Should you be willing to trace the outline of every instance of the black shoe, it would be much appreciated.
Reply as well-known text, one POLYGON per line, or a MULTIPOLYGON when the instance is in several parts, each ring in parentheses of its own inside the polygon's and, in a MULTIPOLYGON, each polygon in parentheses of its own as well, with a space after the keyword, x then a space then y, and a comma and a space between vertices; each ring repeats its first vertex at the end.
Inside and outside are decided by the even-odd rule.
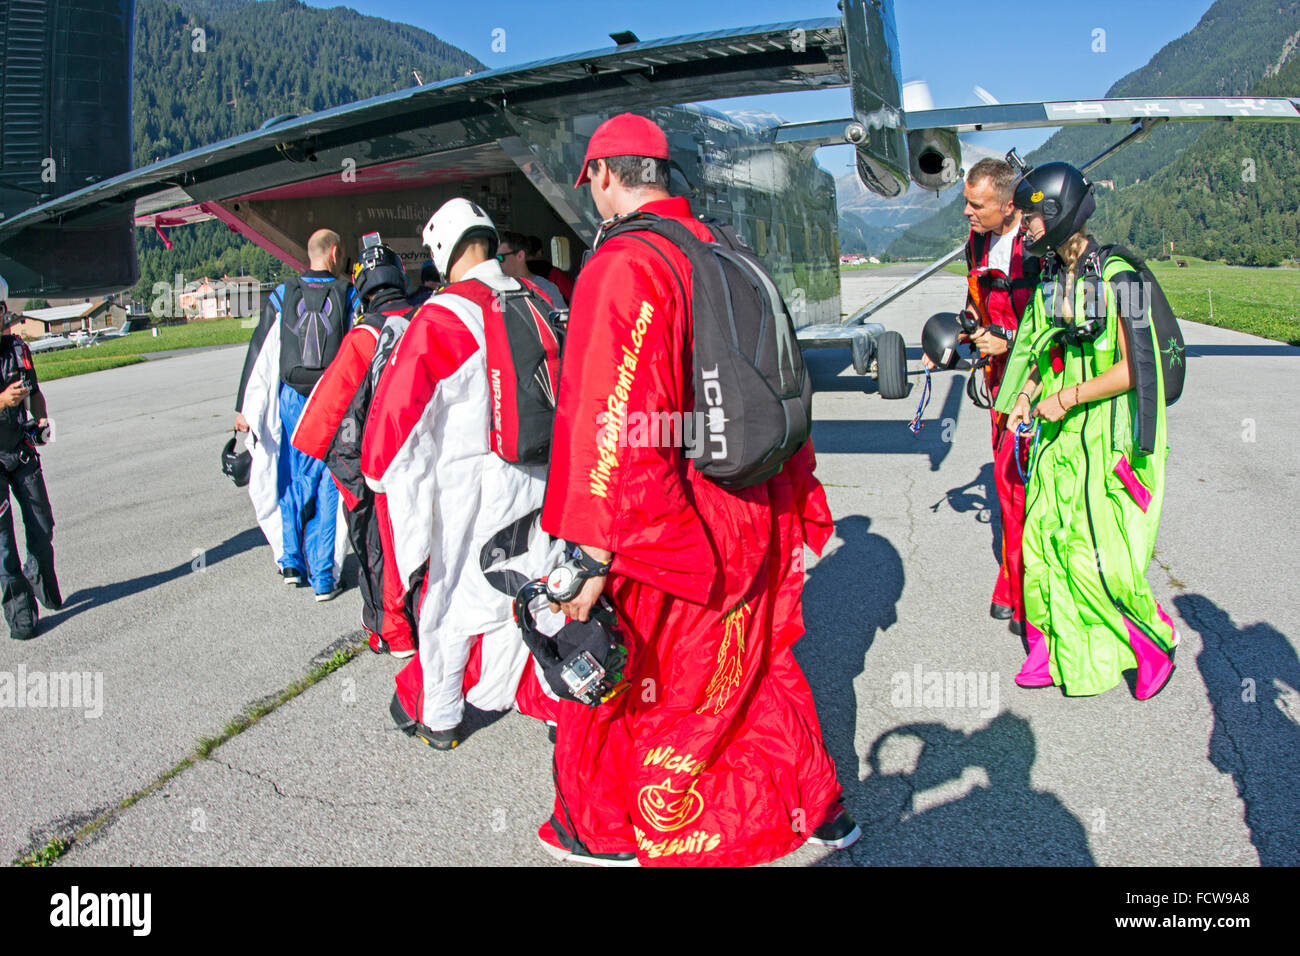
POLYGON ((568 833, 554 816, 539 828, 538 839, 545 851, 559 861, 576 862, 605 867, 638 867, 639 863, 636 853, 631 851, 615 853, 595 853, 587 849, 583 843, 568 833))
POLYGON ((1014 615, 1014 609, 1009 606, 1001 604, 995 602, 990 605, 990 616, 997 620, 1011 620, 1014 615))
POLYGON ((455 748, 459 742, 456 728, 449 730, 435 731, 409 716, 396 693, 394 693, 390 706, 390 715, 399 729, 408 735, 420 739, 434 749, 447 751, 455 748))
POLYGON ((285 585, 296 586, 301 585, 302 579, 302 573, 296 569, 291 567, 283 567, 279 571, 285 585))
POLYGON ((1026 632, 1025 621, 1012 619, 1008 623, 1008 630, 1014 635, 1018 637, 1024 637, 1026 632))
POLYGON ((846 809, 841 804, 837 815, 825 822, 815 830, 807 842, 816 845, 837 849, 847 848, 857 842, 861 835, 860 829, 846 809))
POLYGON ((22 612, 18 613, 10 625, 10 637, 15 640, 24 641, 33 639, 39 631, 39 613, 33 605, 29 614, 22 612))

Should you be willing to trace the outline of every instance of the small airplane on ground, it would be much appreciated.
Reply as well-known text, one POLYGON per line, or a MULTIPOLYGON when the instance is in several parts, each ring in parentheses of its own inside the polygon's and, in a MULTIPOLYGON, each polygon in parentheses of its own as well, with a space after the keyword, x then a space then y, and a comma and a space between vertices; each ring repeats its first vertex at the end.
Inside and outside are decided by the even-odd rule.
POLYGON ((592 131, 611 114, 636 110, 656 120, 669 135, 673 194, 689 196, 695 213, 730 221, 766 263, 787 301, 803 347, 849 347, 858 374, 876 372, 883 397, 903 398, 908 390, 903 339, 866 319, 961 253, 959 248, 847 319, 841 314, 834 178, 812 160, 818 147, 853 144, 858 175, 866 187, 885 197, 902 196, 910 183, 939 191, 961 177, 960 132, 1100 123, 1132 128, 1094 163, 1170 121, 1300 121, 1300 101, 1284 98, 1198 97, 1101 99, 905 111, 892 0, 842 0, 842 16, 644 41, 629 33, 612 33, 613 47, 430 83, 304 116, 276 116, 257 130, 129 172, 132 0, 105 3, 95 30, 64 13, 76 0, 49 0, 43 5, 55 47, 45 49, 47 30, 1 26, 0 71, 6 85, 26 81, 46 96, 3 100, 4 165, 0 167, 0 269, 16 295, 83 295, 118 291, 138 281, 134 233, 217 219, 295 268, 306 269, 306 236, 322 225, 338 230, 355 256, 362 235, 378 229, 409 263, 424 261, 419 234, 430 213, 453 195, 474 198, 503 226, 550 239, 553 264, 572 273, 600 226, 591 198, 572 186, 592 131), (853 116, 789 125, 770 115, 724 113, 691 104, 702 100, 848 86, 853 116))

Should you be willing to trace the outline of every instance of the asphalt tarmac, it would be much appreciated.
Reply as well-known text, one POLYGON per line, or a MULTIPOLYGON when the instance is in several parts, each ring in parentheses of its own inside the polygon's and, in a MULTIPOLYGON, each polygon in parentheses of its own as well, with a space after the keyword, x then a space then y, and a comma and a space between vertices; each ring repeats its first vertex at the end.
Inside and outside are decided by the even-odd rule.
MULTIPOLYGON (((852 372, 847 351, 814 352, 817 468, 837 520, 837 534, 820 560, 809 555, 805 610, 808 633, 798 648, 862 841, 839 854, 806 847, 780 862, 793 865, 1245 865, 1300 863, 1300 602, 1296 602, 1300 411, 1293 400, 1300 348, 1188 323, 1188 390, 1169 412, 1170 461, 1161 533, 1148 579, 1183 636, 1172 681, 1157 698, 1139 703, 1124 685, 1096 698, 1065 698, 1057 689, 1021 690, 1012 680, 1024 656, 1021 643, 987 613, 998 564, 988 416, 965 400, 962 374, 937 375, 921 435, 907 430, 920 393, 919 332, 925 316, 958 304, 964 282, 942 273, 879 316, 909 341, 912 396, 888 402, 852 372), (973 675, 975 695, 936 702, 914 688, 973 675)), ((366 652, 134 802, 119 809, 252 704, 279 692, 340 646, 358 641, 360 599, 355 587, 326 605, 280 582, 245 493, 220 474, 217 457, 229 431, 242 350, 221 348, 50 383, 44 387, 57 429, 42 458, 57 523, 54 548, 66 604, 30 643, 0 640, 0 775, 8 784, 0 824, 0 852, 8 861, 100 820, 60 864, 550 864, 534 834, 551 809, 550 750, 544 727, 518 714, 470 716, 471 733, 453 753, 435 752, 397 732, 386 713, 398 662, 366 652), (78 706, 5 705, 3 675, 38 682, 74 672, 88 676, 78 706)), ((845 274, 843 307, 850 311, 897 281, 897 269, 845 274)))

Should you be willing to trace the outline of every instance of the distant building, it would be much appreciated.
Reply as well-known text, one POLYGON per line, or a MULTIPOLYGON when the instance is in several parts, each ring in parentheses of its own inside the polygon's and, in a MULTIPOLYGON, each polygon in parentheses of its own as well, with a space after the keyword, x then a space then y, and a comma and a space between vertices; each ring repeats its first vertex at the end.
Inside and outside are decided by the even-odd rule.
POLYGON ((1116 188, 1114 180, 1110 179, 1098 180, 1095 185, 1113 190, 1116 188))
POLYGON ((46 335, 66 335, 79 331, 93 331, 120 326, 126 317, 126 310, 115 302, 105 300, 97 302, 84 302, 22 312, 22 321, 15 325, 15 329, 22 338, 30 340, 40 338, 46 335))
POLYGON ((218 280, 205 277, 194 286, 188 285, 178 297, 178 304, 183 315, 190 320, 208 320, 257 315, 262 285, 259 279, 249 276, 224 276, 218 280))

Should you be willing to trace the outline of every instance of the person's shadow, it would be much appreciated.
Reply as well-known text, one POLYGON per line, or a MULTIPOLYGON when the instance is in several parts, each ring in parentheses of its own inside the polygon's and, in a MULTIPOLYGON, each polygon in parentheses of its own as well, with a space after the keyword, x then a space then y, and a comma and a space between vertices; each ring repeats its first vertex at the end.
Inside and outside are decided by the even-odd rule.
MULTIPOLYGON (((862 797, 853 808, 864 834, 848 855, 857 865, 1002 866, 1040 865, 1095 866, 1083 826, 1053 794, 1032 788, 1031 772, 1036 753, 1035 740, 1027 719, 1006 711, 970 734, 933 722, 911 723, 884 732, 870 747, 867 758, 871 773, 861 784, 862 797)), ((837 854, 832 854, 820 862, 835 866, 837 854)))
POLYGON ((1244 806, 1252 841, 1263 865, 1300 865, 1300 659, 1287 637, 1267 623, 1260 622, 1236 628, 1226 612, 1200 594, 1179 594, 1173 601, 1181 618, 1201 634, 1203 648, 1196 658, 1215 715, 1208 756, 1216 768, 1232 777, 1244 806))
POLYGON ((123 581, 81 589, 65 597, 60 612, 43 612, 40 623, 40 634, 44 634, 66 621, 91 608, 100 607, 160 586, 190 574, 197 573, 215 564, 265 544, 265 538, 258 527, 252 527, 174 567, 123 581))
POLYGON ((870 532, 871 518, 855 514, 838 520, 835 531, 843 543, 809 571, 804 590, 805 637, 795 645, 796 657, 812 689, 825 744, 843 781, 856 781, 860 773, 855 745, 858 706, 853 680, 863 671, 866 656, 879 632, 897 623, 896 605, 903 591, 904 571, 900 556, 888 539, 870 532))
POLYGON ((954 512, 961 514, 973 513, 976 522, 991 525, 993 530, 992 543, 994 557, 1000 564, 1002 557, 1000 507, 998 501, 992 461, 984 465, 977 476, 967 484, 948 490, 943 498, 931 505, 931 511, 936 514, 945 501, 954 512))

